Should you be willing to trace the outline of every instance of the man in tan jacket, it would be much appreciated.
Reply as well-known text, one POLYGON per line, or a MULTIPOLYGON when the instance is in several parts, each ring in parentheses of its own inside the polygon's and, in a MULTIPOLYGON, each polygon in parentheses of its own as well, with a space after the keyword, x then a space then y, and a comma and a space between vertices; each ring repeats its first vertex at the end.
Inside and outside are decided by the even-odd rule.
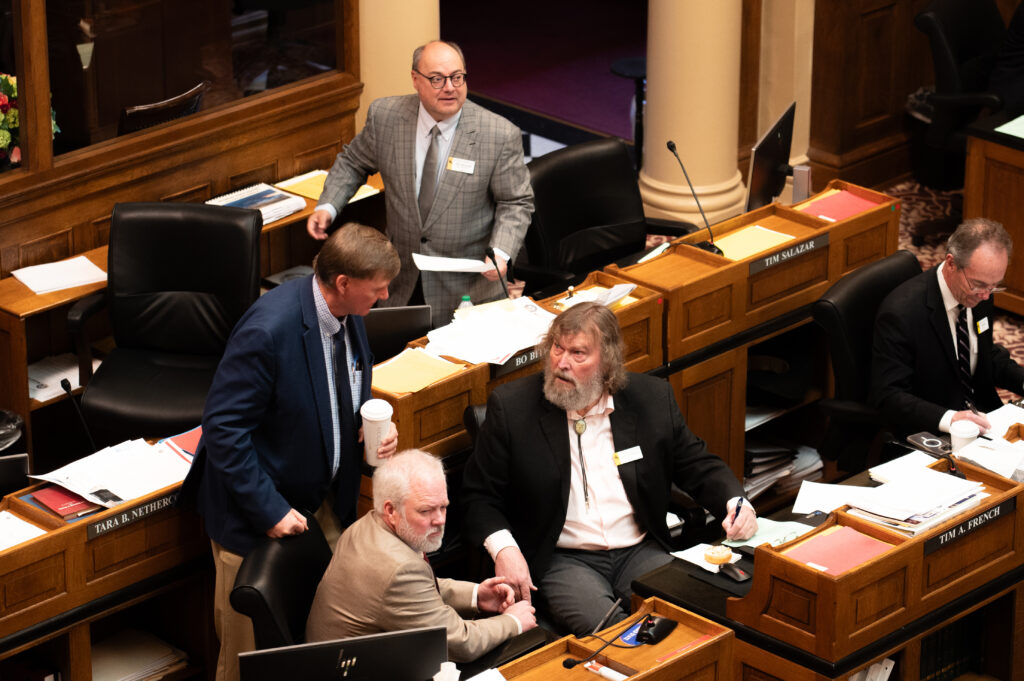
POLYGON ((472 661, 511 637, 536 626, 533 609, 527 601, 514 602, 513 592, 502 577, 494 577, 479 584, 449 579, 436 579, 425 555, 441 547, 448 502, 444 469, 437 458, 418 450, 408 450, 387 460, 373 473, 374 509, 348 528, 337 543, 333 557, 318 588, 307 623, 306 641, 321 641, 410 628, 445 626, 450 659, 457 662, 472 661), (481 612, 499 614, 481 619, 463 619, 481 612))

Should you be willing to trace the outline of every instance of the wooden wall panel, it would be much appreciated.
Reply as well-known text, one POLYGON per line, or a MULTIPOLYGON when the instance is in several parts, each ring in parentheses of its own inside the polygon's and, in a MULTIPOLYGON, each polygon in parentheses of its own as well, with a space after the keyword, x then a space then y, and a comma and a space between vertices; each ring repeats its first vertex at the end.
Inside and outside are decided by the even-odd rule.
POLYGON ((822 188, 830 179, 838 178, 873 187, 885 185, 910 175, 909 139, 911 131, 904 109, 908 94, 932 81, 931 57, 927 40, 913 25, 914 16, 923 10, 927 0, 852 0, 845 2, 818 0, 815 7, 810 144, 808 152, 812 168, 815 189, 822 188))
POLYGON ((350 74, 331 73, 203 112, 177 122, 104 142, 57 158, 52 169, 31 173, 21 168, 0 175, 0 276, 6 276, 14 269, 71 255, 106 243, 113 204, 124 201, 202 200, 257 181, 273 182, 333 161, 333 152, 355 135, 354 117, 362 87, 350 74))

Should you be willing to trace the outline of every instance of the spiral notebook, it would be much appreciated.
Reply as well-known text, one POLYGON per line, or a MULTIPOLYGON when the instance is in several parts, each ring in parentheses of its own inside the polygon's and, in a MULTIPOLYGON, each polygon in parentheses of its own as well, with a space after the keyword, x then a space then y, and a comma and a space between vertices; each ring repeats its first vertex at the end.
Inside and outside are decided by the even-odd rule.
POLYGON ((261 212, 264 225, 302 210, 307 206, 304 198, 281 190, 264 183, 260 183, 208 200, 207 204, 242 208, 257 209, 261 212))

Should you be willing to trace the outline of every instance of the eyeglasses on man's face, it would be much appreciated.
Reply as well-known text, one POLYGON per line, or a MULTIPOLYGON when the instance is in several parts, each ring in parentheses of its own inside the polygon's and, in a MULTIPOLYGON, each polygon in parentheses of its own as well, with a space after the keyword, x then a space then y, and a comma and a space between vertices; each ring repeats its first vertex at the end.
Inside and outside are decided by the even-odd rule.
POLYGON ((417 70, 416 73, 428 81, 430 85, 433 89, 443 89, 446 80, 450 80, 453 87, 457 88, 462 86, 465 82, 467 74, 463 72, 457 72, 446 76, 440 75, 433 75, 429 76, 417 70))
POLYGON ((993 294, 1005 291, 1006 287, 1001 284, 990 285, 985 283, 979 282, 968 277, 966 269, 962 268, 960 270, 963 276, 964 281, 971 293, 978 295, 986 293, 993 294))

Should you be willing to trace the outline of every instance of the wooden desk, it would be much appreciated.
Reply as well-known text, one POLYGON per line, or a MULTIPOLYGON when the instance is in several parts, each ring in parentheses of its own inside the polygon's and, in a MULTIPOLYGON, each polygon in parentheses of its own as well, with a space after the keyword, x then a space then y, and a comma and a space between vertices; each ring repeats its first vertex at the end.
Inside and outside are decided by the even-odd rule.
POLYGON ((983 672, 1018 681, 1024 677, 1020 650, 1024 640, 1024 614, 1019 607, 1024 597, 1024 562, 1018 547, 1024 515, 1018 505, 1024 486, 965 464, 968 478, 982 480, 992 495, 981 504, 914 538, 883 530, 838 510, 812 533, 820 532, 833 524, 850 525, 894 545, 885 553, 834 578, 780 554, 786 547, 759 546, 755 552, 752 583, 740 586, 710 578, 698 568, 677 560, 634 581, 636 598, 657 596, 732 628, 736 633, 737 678, 839 679, 887 656, 896 659, 901 671, 892 677, 910 681, 919 678, 919 670, 933 662, 921 654, 927 638, 951 622, 976 614, 989 641, 983 672), (944 544, 940 539, 956 529, 957 535, 944 544))
POLYGON ((117 626, 136 626, 147 629, 190 654, 189 672, 179 678, 197 677, 216 664, 216 643, 212 627, 212 564, 209 559, 209 545, 198 516, 175 506, 179 486, 169 487, 123 505, 68 522, 30 503, 29 495, 39 484, 4 497, 0 507, 47 531, 41 537, 0 552, 0 581, 5 596, 0 604, 0 678, 8 678, 10 666, 28 657, 46 660, 64 681, 88 681, 91 673, 90 643, 96 635, 117 626))
MULTIPOLYGON (((964 192, 964 218, 985 217, 1001 222, 1018 245, 1024 244, 1024 213, 1020 209, 1024 202, 1024 140, 994 130, 1008 120, 1007 114, 1002 112, 977 121, 969 127, 964 192)), ((994 303, 998 307, 1024 316, 1024 267, 1010 265, 1004 280, 1007 291, 995 295, 994 303)))
MULTIPOLYGON (((730 669, 732 655, 733 633, 725 627, 656 598, 650 598, 640 604, 630 620, 639 621, 638 614, 653 614, 675 620, 678 626, 659 644, 624 648, 607 647, 595 657, 598 662, 637 681, 725 681, 733 678, 730 669)), ((566 669, 562 663, 570 659, 582 660, 595 653, 602 644, 600 638, 609 640, 622 634, 626 627, 621 623, 603 629, 596 637, 565 637, 499 668, 503 677, 510 681, 556 681, 560 679, 581 678, 581 672, 591 679, 589 672, 566 669)))

